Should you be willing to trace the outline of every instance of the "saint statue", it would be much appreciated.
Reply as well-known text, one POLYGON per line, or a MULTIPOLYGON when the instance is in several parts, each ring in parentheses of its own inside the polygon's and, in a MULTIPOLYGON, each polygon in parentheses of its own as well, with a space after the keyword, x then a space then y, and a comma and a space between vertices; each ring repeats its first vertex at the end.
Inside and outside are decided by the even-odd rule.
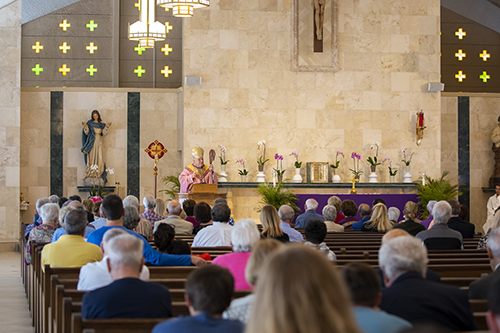
POLYGON ((214 184, 218 183, 218 179, 217 175, 213 170, 213 165, 208 166, 204 164, 204 150, 199 147, 193 148, 191 153, 193 157, 193 164, 186 166, 183 172, 179 175, 180 187, 180 193, 188 193, 191 189, 192 185, 202 183, 214 184))
POLYGON ((493 131, 493 132, 491 136, 492 143, 493 141, 492 149, 495 155, 494 158, 494 169, 493 173, 492 178, 496 178, 500 177, 500 117, 498 117, 498 124, 493 131))
POLYGON ((322 33, 324 21, 325 1, 327 0, 311 0, 312 5, 315 11, 315 18, 316 36, 317 40, 322 40, 322 33))
POLYGON ((96 185, 103 186, 107 181, 107 175, 106 166, 103 157, 102 136, 107 134, 112 123, 110 122, 107 124, 102 122, 101 116, 97 110, 93 110, 91 114, 91 119, 86 122, 82 122, 83 127, 82 140, 82 146, 81 151, 84 155, 84 159, 86 164, 86 170, 84 178, 84 183, 87 185, 96 185))

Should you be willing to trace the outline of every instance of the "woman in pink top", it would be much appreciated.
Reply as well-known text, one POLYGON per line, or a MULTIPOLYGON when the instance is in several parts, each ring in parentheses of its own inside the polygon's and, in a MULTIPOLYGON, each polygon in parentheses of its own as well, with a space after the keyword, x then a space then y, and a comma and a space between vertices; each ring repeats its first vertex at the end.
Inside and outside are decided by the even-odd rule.
POLYGON ((260 235, 256 223, 251 219, 244 219, 236 222, 231 232, 231 243, 233 252, 231 253, 219 256, 212 261, 212 264, 218 265, 227 268, 232 274, 235 280, 235 290, 249 290, 253 289, 247 282, 245 278, 245 269, 253 247, 260 239, 260 235))

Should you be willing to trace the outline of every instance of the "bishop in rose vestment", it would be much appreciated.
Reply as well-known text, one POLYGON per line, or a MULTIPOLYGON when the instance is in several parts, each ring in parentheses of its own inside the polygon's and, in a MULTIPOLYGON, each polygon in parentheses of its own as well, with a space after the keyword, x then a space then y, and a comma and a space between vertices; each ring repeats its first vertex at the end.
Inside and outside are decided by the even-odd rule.
POLYGON ((193 184, 205 183, 210 184, 214 183, 218 183, 218 179, 217 174, 213 170, 211 166, 204 165, 204 158, 203 160, 204 150, 199 147, 195 147, 192 151, 193 160, 193 164, 186 166, 183 172, 179 175, 180 187, 180 193, 189 193, 193 184))

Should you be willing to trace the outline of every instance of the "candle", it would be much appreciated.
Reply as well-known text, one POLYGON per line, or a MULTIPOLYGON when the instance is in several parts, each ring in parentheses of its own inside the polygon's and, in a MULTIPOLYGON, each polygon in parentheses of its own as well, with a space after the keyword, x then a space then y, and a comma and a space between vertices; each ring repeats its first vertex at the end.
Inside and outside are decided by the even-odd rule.
POLYGON ((273 187, 276 187, 276 171, 273 170, 273 187))
POLYGON ((424 116, 423 112, 419 112, 421 113, 418 113, 418 117, 419 127, 424 127, 424 116))

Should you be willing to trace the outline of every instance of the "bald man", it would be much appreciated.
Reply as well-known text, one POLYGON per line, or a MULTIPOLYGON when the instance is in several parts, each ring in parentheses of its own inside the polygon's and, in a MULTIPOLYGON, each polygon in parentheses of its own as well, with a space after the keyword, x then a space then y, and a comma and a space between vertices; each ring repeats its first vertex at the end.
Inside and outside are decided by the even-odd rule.
POLYGON ((362 218, 360 221, 356 222, 352 225, 352 230, 361 230, 362 227, 364 223, 370 220, 372 211, 371 212, 371 207, 367 204, 365 203, 361 203, 358 208, 358 212, 362 218))
POLYGON ((297 217, 296 220, 295 228, 305 228, 308 222, 312 220, 319 220, 324 222, 324 217, 316 212, 316 210, 318 206, 318 202, 314 199, 310 198, 311 199, 307 199, 304 206, 305 212, 297 217))
POLYGON ((193 231, 193 224, 183 219, 179 216, 182 211, 182 206, 177 200, 173 200, 167 203, 167 210, 169 215, 166 219, 159 221, 154 224, 154 231, 155 233, 158 227, 161 223, 171 224, 174 228, 176 235, 192 235, 193 231))

